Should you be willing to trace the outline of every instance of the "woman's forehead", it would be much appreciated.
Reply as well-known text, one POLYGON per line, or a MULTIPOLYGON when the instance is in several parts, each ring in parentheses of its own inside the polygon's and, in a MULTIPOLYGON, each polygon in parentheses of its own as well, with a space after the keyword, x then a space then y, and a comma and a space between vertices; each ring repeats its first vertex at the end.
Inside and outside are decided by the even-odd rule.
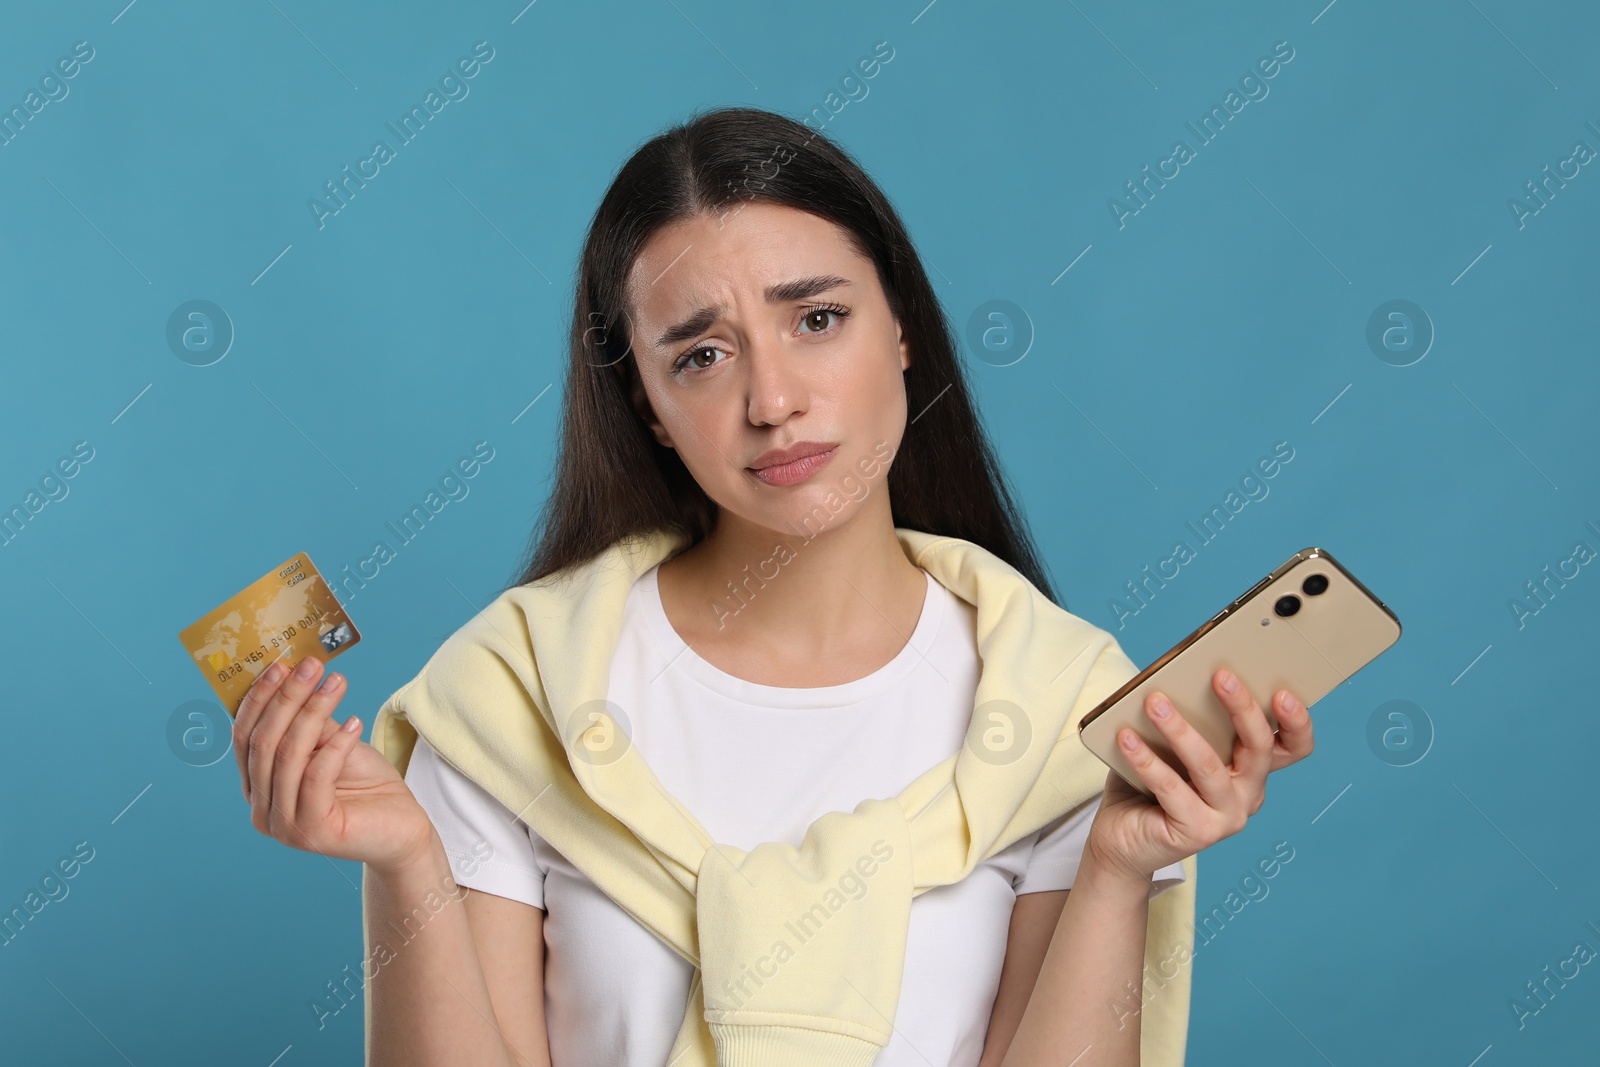
POLYGON ((872 275, 871 264, 862 258, 837 224, 811 214, 779 205, 748 205, 737 217, 719 222, 716 217, 699 216, 667 227, 655 234, 635 260, 628 280, 629 304, 638 318, 655 321, 684 319, 701 308, 733 304, 737 299, 765 302, 767 290, 806 278, 837 276, 851 282, 858 291, 864 278, 872 275))

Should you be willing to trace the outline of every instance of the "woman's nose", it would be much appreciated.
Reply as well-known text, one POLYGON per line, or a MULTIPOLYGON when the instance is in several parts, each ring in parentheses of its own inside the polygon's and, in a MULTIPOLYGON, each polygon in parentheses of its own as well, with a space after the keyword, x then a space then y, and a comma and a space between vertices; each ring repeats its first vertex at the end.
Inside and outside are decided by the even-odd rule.
POLYGON ((777 424, 805 410, 807 400, 805 383, 796 364, 797 354, 788 350, 781 340, 764 338, 752 342, 747 352, 748 415, 751 422, 757 424, 777 424))

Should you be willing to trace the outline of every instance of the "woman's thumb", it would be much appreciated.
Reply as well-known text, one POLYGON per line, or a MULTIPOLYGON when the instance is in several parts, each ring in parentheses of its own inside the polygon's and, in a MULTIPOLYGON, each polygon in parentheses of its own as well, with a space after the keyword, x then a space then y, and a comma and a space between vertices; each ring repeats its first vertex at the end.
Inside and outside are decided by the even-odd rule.
POLYGON ((352 715, 313 755, 304 772, 298 810, 311 819, 319 822, 325 819, 333 807, 336 797, 336 784, 349 754, 360 741, 362 730, 360 717, 352 715))

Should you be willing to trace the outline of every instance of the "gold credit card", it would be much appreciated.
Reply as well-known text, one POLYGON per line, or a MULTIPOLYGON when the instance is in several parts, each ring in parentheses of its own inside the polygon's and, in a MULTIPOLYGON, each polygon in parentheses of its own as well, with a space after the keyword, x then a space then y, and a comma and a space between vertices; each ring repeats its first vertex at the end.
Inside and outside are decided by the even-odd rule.
POLYGON ((308 654, 315 654, 325 662, 358 642, 361 635, 307 554, 301 552, 259 579, 180 632, 179 638, 232 717, 256 678, 277 660, 284 659, 291 668, 308 654))

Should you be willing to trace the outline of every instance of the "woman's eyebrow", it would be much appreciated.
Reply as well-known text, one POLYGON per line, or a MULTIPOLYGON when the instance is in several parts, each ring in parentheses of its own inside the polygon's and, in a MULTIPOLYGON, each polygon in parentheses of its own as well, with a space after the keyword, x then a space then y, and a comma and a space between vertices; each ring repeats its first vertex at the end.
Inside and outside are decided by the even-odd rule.
MULTIPOLYGON (((769 286, 763 292, 768 303, 781 303, 806 299, 839 287, 852 285, 851 280, 835 275, 817 275, 803 277, 769 286)), ((687 340, 709 328, 726 305, 700 307, 684 320, 668 328, 657 341, 657 347, 665 347, 687 340)))

